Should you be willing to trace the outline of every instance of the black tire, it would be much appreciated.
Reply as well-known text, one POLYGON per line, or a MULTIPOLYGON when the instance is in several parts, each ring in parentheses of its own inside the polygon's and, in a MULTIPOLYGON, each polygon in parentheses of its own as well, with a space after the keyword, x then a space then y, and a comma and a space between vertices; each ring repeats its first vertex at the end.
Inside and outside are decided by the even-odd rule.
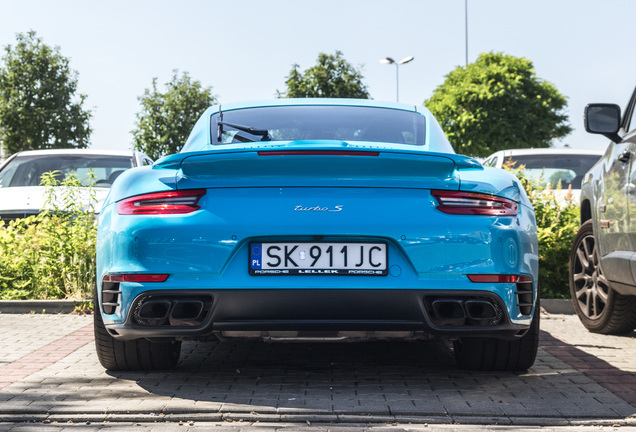
POLYGON ((538 349, 540 320, 539 305, 537 305, 530 327, 524 335, 514 340, 502 340, 491 338, 464 338, 454 341, 454 352, 457 363, 463 369, 481 371, 515 371, 519 372, 526 371, 534 364, 538 349))
POLYGON ((178 362, 180 356, 181 342, 179 341, 157 343, 142 339, 123 341, 113 338, 106 330, 99 308, 99 303, 95 295, 94 327, 95 342, 98 359, 104 368, 111 371, 137 371, 166 370, 174 368, 178 362))
POLYGON ((593 229, 592 220, 587 220, 580 228, 574 240, 570 257, 569 283, 571 296, 574 308, 582 324, 591 332, 605 334, 625 334, 636 328, 636 296, 621 295, 611 288, 611 284, 604 275, 600 265, 593 229))

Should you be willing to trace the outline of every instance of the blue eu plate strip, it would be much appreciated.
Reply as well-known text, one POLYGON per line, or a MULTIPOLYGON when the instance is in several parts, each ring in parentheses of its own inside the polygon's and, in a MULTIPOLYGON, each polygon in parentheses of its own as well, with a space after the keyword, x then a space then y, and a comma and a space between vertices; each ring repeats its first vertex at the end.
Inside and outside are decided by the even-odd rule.
POLYGON ((251 243, 251 256, 250 265, 251 269, 262 269, 262 243, 251 243))

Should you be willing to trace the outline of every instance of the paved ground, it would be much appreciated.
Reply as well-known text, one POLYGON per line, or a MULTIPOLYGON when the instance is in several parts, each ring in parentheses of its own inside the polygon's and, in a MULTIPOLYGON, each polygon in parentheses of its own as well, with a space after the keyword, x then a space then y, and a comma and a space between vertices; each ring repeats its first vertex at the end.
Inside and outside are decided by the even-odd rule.
POLYGON ((122 430, 134 426, 136 430, 175 430, 203 430, 221 427, 237 430, 384 430, 391 431, 414 430, 537 430, 561 430, 636 430, 636 333, 621 337, 588 334, 574 315, 542 315, 541 349, 535 366, 527 373, 472 373, 457 369, 448 344, 438 343, 302 344, 273 344, 242 342, 210 343, 185 343, 179 368, 169 373, 106 373, 97 361, 92 340, 92 317, 69 315, 0 315, 0 431, 122 430))

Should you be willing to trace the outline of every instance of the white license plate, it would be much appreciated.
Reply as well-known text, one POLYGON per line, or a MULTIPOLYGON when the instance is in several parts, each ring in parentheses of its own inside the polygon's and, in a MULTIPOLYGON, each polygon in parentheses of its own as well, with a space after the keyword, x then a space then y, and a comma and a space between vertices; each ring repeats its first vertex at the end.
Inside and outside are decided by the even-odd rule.
POLYGON ((382 276, 387 274, 388 261, 387 256, 387 243, 298 242, 273 242, 269 243, 250 243, 250 261, 249 270, 251 275, 373 275, 382 276))

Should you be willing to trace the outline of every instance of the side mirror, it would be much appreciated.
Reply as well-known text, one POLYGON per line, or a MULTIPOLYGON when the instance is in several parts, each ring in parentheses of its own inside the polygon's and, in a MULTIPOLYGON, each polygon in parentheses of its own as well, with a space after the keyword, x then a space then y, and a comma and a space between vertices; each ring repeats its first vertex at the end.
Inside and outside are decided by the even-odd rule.
POLYGON ((623 140, 618 134, 620 129, 621 115, 621 111, 619 106, 614 104, 589 104, 585 107, 584 118, 584 122, 585 130, 590 133, 603 135, 615 142, 619 142, 623 140))

